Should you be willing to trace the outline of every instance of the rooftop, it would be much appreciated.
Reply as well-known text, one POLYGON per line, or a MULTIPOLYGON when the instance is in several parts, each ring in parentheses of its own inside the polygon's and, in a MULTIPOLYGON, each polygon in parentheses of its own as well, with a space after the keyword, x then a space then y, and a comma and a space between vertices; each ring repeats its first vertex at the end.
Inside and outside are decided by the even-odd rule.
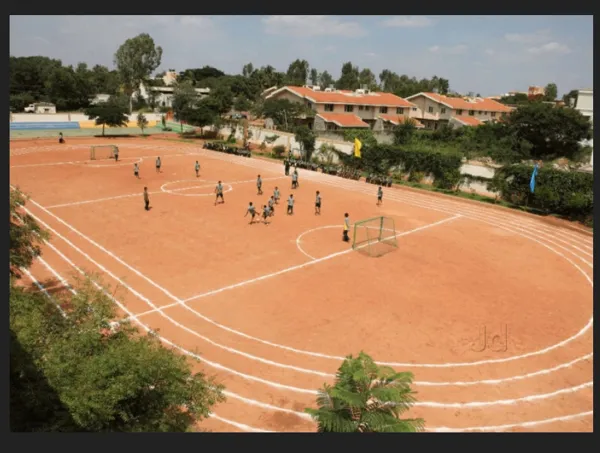
POLYGON ((334 123, 339 127, 354 128, 362 128, 369 127, 369 125, 361 120, 357 115, 340 113, 319 113, 317 116, 322 118, 325 122, 334 123))
POLYGON ((379 92, 366 92, 359 90, 354 91, 346 90, 322 90, 304 86, 285 86, 272 92, 266 97, 267 99, 282 92, 287 91, 317 104, 331 104, 364 105, 410 108, 415 105, 402 98, 391 93, 379 92))
POLYGON ((455 110, 473 110, 493 112, 508 113, 512 111, 513 109, 492 99, 486 98, 455 98, 430 92, 422 92, 406 98, 410 100, 420 96, 424 96, 455 110))

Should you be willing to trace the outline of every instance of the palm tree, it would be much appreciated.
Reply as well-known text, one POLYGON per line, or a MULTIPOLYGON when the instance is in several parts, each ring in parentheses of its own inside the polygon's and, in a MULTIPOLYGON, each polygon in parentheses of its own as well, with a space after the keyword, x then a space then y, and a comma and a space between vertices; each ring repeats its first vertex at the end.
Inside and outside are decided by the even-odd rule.
POLYGON ((318 409, 304 409, 318 424, 318 432, 417 432, 423 429, 424 423, 423 419, 399 419, 400 415, 408 410, 415 401, 414 394, 410 387, 413 377, 411 372, 398 373, 389 367, 379 367, 370 356, 362 352, 355 358, 351 355, 347 356, 337 372, 334 386, 325 384, 319 391, 317 399, 318 409))

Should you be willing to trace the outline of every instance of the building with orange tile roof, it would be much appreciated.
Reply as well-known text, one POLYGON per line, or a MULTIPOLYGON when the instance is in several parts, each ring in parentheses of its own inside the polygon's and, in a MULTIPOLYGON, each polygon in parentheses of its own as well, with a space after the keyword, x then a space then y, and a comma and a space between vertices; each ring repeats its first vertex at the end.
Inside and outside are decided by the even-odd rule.
POLYGON ((475 98, 451 97, 429 92, 422 92, 406 98, 417 107, 416 111, 411 111, 411 117, 419 120, 427 129, 436 129, 442 124, 448 124, 451 118, 464 116, 474 118, 478 120, 482 123, 498 120, 505 115, 511 112, 513 109, 492 99, 479 97, 475 98))
POLYGON ((267 94, 264 99, 285 99, 293 102, 302 103, 314 111, 316 115, 312 126, 317 131, 333 130, 347 128, 360 128, 369 127, 374 129, 381 120, 380 115, 402 115, 411 116, 411 112, 416 111, 416 106, 404 99, 391 93, 377 92, 371 92, 367 90, 336 90, 332 88, 322 90, 318 87, 301 86, 285 86, 267 94))

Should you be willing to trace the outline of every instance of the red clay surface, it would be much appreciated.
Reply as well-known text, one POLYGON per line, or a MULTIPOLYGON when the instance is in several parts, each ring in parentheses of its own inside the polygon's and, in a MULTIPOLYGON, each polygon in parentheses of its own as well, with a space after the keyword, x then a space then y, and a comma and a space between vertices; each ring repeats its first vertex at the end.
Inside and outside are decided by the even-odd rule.
POLYGON ((35 279, 51 291, 60 291, 79 274, 73 266, 102 277, 104 283, 117 288, 117 300, 139 322, 191 357, 197 369, 216 376, 226 386, 228 401, 215 408, 215 415, 198 428, 216 431, 315 431, 315 424, 301 412, 314 405, 316 390, 325 382, 331 382, 342 356, 362 350, 399 370, 413 371, 419 402, 409 414, 425 418, 427 430, 592 431, 592 237, 586 233, 501 209, 399 188, 384 189, 384 206, 375 206, 376 186, 300 170, 300 188, 292 192, 297 199, 293 217, 285 215, 285 201, 292 190, 280 164, 214 153, 191 144, 155 139, 133 140, 69 139, 66 145, 44 140, 11 142, 11 182, 32 197, 26 208, 51 229, 52 239, 30 271, 35 279), (343 212, 349 212, 352 221, 383 215, 394 219, 399 248, 376 259, 351 250, 341 239, 343 212), (277 185, 283 197, 269 225, 250 223, 244 215, 249 200, 262 207, 277 185), (118 144, 121 161, 89 161, 90 144, 118 144), (219 179, 225 184, 225 204, 214 205, 213 187, 219 179), (314 215, 314 191, 320 190, 323 198, 322 215, 314 215), (152 210, 144 212, 142 190, 148 186, 152 210), (261 173, 264 195, 256 194, 255 178, 261 173), (133 162, 140 161, 140 180, 133 177, 133 162), (162 156, 162 173, 154 170, 155 156, 162 156), (196 159, 202 166, 199 179, 193 170, 196 159))

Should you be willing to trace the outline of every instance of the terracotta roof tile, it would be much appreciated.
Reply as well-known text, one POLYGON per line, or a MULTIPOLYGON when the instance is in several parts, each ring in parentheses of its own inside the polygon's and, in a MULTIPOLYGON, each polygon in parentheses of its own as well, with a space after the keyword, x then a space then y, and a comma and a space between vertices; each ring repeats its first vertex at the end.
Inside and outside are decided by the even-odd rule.
POLYGON ((340 127, 355 128, 360 128, 369 127, 369 125, 361 120, 358 116, 353 114, 335 113, 319 113, 317 116, 321 117, 324 121, 328 122, 333 123, 340 127))
MULTIPOLYGON (((280 89, 281 90, 287 90, 311 101, 320 104, 336 104, 359 105, 398 107, 406 108, 415 106, 403 98, 390 93, 378 92, 371 92, 367 94, 358 94, 354 92, 346 90, 334 92, 316 91, 310 88, 295 86, 287 86, 280 89)), ((266 96, 268 98, 280 91, 278 90, 266 96)))
POLYGON ((508 113, 514 109, 488 98, 479 98, 475 99, 471 102, 461 98, 455 98, 429 92, 423 92, 406 98, 409 100, 422 95, 438 102, 446 105, 455 110, 469 110, 508 113))
POLYGON ((453 118, 458 121, 465 125, 470 126, 478 126, 484 124, 483 122, 476 118, 471 116, 454 116, 453 118))
POLYGON ((384 114, 380 114, 379 117, 385 121, 389 122, 395 125, 397 125, 404 122, 408 119, 414 121, 416 127, 419 128, 424 128, 424 126, 418 119, 414 118, 407 117, 403 115, 384 114))

